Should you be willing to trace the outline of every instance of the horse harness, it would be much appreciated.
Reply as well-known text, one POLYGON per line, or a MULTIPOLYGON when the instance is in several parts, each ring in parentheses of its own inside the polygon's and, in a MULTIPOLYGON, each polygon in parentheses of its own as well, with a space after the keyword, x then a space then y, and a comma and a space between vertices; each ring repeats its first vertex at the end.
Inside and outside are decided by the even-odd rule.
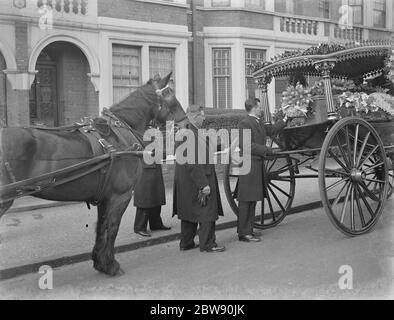
POLYGON ((85 202, 90 210, 90 205, 97 206, 102 202, 112 170, 116 154, 119 150, 113 145, 108 142, 105 137, 107 137, 112 132, 120 142, 122 146, 127 147, 127 151, 142 151, 144 144, 141 134, 132 128, 126 123, 122 121, 106 108, 104 108, 102 112, 102 117, 97 118, 105 121, 101 125, 96 123, 96 119, 86 117, 82 119, 82 121, 75 124, 79 127, 78 130, 89 140, 94 157, 104 154, 108 154, 110 160, 109 165, 101 168, 100 171, 100 176, 97 190, 95 200, 85 202), (130 145, 130 144, 120 130, 125 129, 139 143, 134 143, 130 145))

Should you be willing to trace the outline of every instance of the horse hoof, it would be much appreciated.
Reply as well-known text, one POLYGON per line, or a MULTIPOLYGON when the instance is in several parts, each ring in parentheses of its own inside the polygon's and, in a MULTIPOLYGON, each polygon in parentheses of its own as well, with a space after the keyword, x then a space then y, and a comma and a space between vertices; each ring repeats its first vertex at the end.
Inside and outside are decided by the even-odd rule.
POLYGON ((117 275, 117 276, 121 276, 125 274, 124 270, 121 268, 119 268, 117 275))

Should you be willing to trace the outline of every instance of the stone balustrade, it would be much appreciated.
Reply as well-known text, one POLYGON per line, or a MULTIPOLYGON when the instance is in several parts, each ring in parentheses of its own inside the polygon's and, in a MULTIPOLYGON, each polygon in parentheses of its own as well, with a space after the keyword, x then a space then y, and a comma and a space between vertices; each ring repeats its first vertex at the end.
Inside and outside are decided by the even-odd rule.
POLYGON ((60 13, 72 14, 83 15, 87 15, 88 11, 88 0, 38 0, 37 3, 37 9, 41 8, 45 6, 49 7, 53 10, 60 13))

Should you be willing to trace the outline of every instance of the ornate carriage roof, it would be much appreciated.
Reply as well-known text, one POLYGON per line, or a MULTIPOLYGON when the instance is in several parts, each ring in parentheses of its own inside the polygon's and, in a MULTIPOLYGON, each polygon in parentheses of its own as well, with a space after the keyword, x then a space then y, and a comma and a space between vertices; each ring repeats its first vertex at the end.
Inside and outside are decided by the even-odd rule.
POLYGON ((297 73, 301 73, 305 75, 320 76, 318 69, 319 64, 323 62, 332 64, 331 76, 335 78, 354 79, 354 78, 370 76, 381 73, 385 67, 385 62, 394 48, 394 42, 388 41, 365 41, 345 44, 328 44, 326 43, 303 50, 298 50, 284 53, 266 62, 259 62, 251 66, 254 78, 259 81, 270 82, 272 77, 288 76, 297 73))

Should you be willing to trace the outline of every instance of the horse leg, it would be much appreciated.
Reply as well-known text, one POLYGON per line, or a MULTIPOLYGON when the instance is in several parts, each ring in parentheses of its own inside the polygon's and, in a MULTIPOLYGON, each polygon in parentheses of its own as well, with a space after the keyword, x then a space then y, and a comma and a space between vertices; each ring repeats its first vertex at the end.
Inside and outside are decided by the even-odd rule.
POLYGON ((107 214, 106 216, 107 208, 107 204, 108 203, 104 202, 98 205, 98 209, 97 210, 98 214, 98 218, 96 228, 96 236, 95 245, 93 249, 92 255, 93 265, 95 269, 101 272, 104 272, 104 269, 102 265, 99 260, 99 257, 102 256, 105 247, 107 235, 106 233, 107 225, 107 214))
MULTIPOLYGON (((103 223, 105 229, 103 233, 103 238, 97 236, 96 240, 99 239, 95 246, 94 255, 96 255, 96 259, 95 266, 96 270, 100 271, 112 276, 125 273, 121 269, 119 263, 116 261, 114 253, 115 240, 117 235, 122 217, 131 199, 131 192, 128 192, 122 195, 112 195, 111 198, 104 200, 100 206, 104 207, 102 212, 105 223, 103 223)), ((101 228, 100 231, 103 231, 101 228)))

